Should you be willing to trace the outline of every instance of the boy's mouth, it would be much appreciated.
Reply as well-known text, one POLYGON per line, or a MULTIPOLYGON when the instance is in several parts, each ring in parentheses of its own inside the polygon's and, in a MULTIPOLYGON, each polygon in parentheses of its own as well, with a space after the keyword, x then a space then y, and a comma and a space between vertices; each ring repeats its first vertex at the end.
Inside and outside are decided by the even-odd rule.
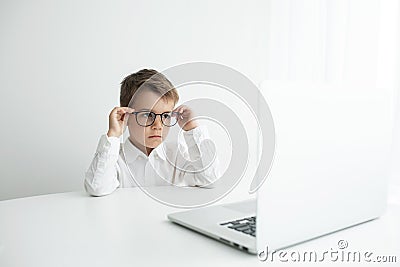
POLYGON ((159 135, 152 135, 147 138, 161 138, 161 136, 159 135))

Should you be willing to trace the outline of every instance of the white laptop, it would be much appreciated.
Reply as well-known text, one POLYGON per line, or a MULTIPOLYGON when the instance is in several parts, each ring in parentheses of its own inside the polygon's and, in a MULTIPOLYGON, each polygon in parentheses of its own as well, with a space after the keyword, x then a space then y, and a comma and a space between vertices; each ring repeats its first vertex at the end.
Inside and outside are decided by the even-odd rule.
POLYGON ((264 184, 258 191, 256 201, 252 200, 224 205, 216 205, 169 214, 167 218, 173 222, 245 251, 255 254, 262 251, 268 246, 269 251, 280 249, 379 217, 384 211, 386 200, 386 181, 388 177, 392 137, 393 96, 391 90, 358 85, 330 85, 266 81, 261 85, 261 91, 269 105, 274 121, 276 133, 276 148, 274 160, 271 170, 264 184))

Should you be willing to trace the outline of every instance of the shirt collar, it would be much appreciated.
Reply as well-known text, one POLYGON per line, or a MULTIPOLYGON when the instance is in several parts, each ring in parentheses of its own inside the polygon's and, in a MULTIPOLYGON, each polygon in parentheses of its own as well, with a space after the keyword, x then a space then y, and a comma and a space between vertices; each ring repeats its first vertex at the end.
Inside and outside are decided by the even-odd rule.
POLYGON ((162 143, 154 149, 152 151, 149 156, 148 156, 139 149, 127 138, 124 143, 123 147, 125 156, 127 162, 130 163, 134 161, 139 158, 146 158, 155 157, 156 155, 161 159, 165 161, 166 159, 165 151, 165 147, 164 143, 162 143))

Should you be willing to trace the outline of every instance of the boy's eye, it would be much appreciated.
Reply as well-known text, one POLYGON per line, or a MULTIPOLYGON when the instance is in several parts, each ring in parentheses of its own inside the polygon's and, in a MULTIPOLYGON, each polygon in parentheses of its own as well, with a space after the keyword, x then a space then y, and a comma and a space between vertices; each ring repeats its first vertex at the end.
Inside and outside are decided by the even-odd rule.
POLYGON ((140 116, 143 118, 153 118, 154 116, 152 112, 143 112, 139 114, 141 115, 140 116))
POLYGON ((170 119, 171 118, 171 114, 167 113, 164 113, 163 115, 164 119, 170 119))

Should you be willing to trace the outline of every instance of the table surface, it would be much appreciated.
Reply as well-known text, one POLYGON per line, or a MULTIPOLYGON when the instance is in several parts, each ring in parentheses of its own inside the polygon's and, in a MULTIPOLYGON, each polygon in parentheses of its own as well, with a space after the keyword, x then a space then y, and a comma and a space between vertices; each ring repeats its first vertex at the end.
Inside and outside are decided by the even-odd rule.
MULTIPOLYGON (((148 266, 188 266, 203 266, 209 264, 217 266, 263 266, 267 264, 275 266, 288 266, 290 262, 275 261, 271 262, 262 262, 255 255, 251 255, 179 226, 168 221, 166 214, 180 210, 162 204, 149 197, 138 188, 117 189, 113 194, 102 197, 90 197, 84 192, 77 192, 54 194, 10 200, 0 201, 0 266, 42 266, 133 266, 137 264, 148 266)), ((368 266, 400 266, 400 205, 389 205, 385 213, 381 218, 288 248, 292 251, 330 250, 337 249, 338 240, 345 240, 353 251, 369 251, 379 255, 395 255, 398 263, 368 263, 368 266)), ((343 262, 329 262, 329 266, 343 266, 348 264, 343 262)), ((296 262, 295 266, 307 266, 307 263, 296 262)))

